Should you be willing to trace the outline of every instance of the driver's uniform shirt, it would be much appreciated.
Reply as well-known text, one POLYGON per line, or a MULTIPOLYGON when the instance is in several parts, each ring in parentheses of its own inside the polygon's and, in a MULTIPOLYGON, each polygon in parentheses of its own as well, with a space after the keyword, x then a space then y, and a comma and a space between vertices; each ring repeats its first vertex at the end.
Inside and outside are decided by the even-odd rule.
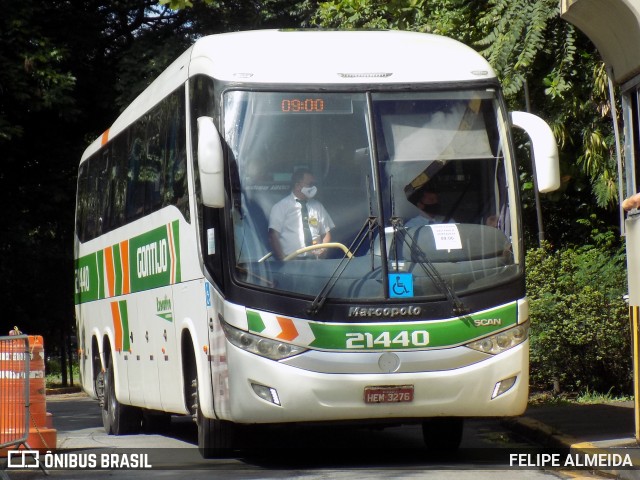
MULTIPOLYGON (((304 234, 302 222, 302 208, 300 203, 296 199, 295 195, 292 193, 275 204, 272 208, 269 219, 269 228, 278 232, 282 249, 285 256, 305 246, 304 234)), ((335 226, 330 216, 322 204, 318 201, 314 199, 307 200, 308 221, 311 234, 314 243, 320 243, 325 234, 335 227, 335 226)))
MULTIPOLYGON (((404 225, 406 228, 423 226, 424 225, 443 224, 445 219, 443 215, 428 216, 420 214, 407 221, 404 225)), ((455 223, 456 222, 452 219, 445 223, 455 223)))

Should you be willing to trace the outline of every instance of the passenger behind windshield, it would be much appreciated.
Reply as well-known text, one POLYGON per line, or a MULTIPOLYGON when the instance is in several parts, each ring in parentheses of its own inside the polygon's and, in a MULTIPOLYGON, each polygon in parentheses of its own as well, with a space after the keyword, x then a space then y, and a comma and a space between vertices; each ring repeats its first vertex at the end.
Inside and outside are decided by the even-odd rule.
POLYGON ((420 211, 419 214, 405 222, 405 227, 417 227, 425 225, 448 223, 456 223, 451 217, 447 218, 443 213, 439 198, 438 192, 428 184, 418 194, 417 201, 413 202, 420 211))
MULTIPOLYGON (((335 226, 330 216, 322 204, 314 198, 317 192, 314 176, 307 169, 297 169, 292 176, 292 189, 291 193, 275 204, 271 210, 269 218, 269 240, 273 253, 277 259, 282 260, 289 255, 305 247, 331 242, 331 231, 335 226)), ((301 254, 296 258, 323 258, 326 254, 326 248, 317 248, 301 254)))

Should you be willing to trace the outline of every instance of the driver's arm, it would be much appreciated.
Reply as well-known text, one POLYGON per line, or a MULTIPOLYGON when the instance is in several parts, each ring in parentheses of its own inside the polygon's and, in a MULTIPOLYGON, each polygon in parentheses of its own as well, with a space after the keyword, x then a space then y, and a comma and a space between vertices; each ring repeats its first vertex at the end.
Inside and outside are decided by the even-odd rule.
POLYGON ((284 258, 284 254, 279 238, 279 232, 273 229, 269 229, 269 241, 273 254, 278 260, 282 260, 284 258))

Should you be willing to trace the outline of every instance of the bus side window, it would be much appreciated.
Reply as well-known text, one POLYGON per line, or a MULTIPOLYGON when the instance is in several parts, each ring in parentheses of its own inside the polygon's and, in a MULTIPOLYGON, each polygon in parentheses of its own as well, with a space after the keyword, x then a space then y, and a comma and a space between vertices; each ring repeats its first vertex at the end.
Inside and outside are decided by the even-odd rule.
POLYGON ((99 222, 102 213, 101 208, 100 193, 104 185, 101 180, 100 174, 102 170, 101 164, 101 156, 95 156, 89 160, 88 168, 87 189, 86 204, 85 206, 86 210, 84 226, 85 236, 88 240, 92 239, 100 234, 99 222))
POLYGON ((76 210, 76 230, 79 240, 82 242, 86 241, 88 237, 86 225, 88 212, 88 179, 89 161, 86 161, 80 165, 78 176, 78 188, 76 210))
POLYGON ((100 162, 99 160, 100 169, 98 173, 99 180, 98 181, 103 188, 102 193, 98 198, 98 217, 96 227, 97 228, 96 235, 101 235, 111 230, 110 225, 111 204, 112 190, 112 185, 110 181, 110 169, 111 145, 107 145, 100 156, 100 162))
POLYGON ((175 205, 182 213, 187 221, 189 221, 189 213, 186 160, 185 125, 185 117, 184 96, 181 90, 168 97, 166 110, 163 114, 164 120, 163 128, 164 138, 163 153, 164 159, 162 206, 175 205))
POLYGON ((159 210, 162 205, 162 195, 164 183, 164 171, 166 162, 165 153, 166 128, 165 107, 166 103, 163 103, 160 107, 151 112, 145 135, 146 145, 146 160, 143 174, 140 179, 144 183, 145 199, 145 213, 150 213, 159 210))
POLYGON ((183 89, 179 89, 166 98, 150 112, 142 117, 128 129, 128 137, 123 141, 128 152, 126 162, 127 179, 120 189, 121 195, 126 198, 124 210, 126 221, 132 221, 149 214, 169 205, 176 205, 189 222, 189 212, 186 163, 186 146, 184 136, 185 122, 183 89))
POLYGON ((128 167, 127 160, 128 131, 125 131, 113 140, 111 151, 111 172, 112 194, 111 228, 114 229, 124 225, 126 221, 125 212, 125 205, 127 190, 127 171, 128 167))
POLYGON ((132 221, 138 218, 144 214, 144 186, 140 181, 140 177, 144 154, 144 147, 143 138, 140 132, 141 128, 136 124, 132 130, 131 141, 129 147, 128 165, 129 165, 127 182, 126 213, 126 217, 127 221, 132 221))

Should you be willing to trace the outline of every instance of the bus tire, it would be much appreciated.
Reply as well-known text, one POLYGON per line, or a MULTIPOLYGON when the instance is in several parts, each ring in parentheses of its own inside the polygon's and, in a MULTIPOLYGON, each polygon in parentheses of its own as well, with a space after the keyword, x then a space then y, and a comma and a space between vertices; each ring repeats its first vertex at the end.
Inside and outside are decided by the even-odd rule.
POLYGON ((195 359, 195 358, 186 366, 185 373, 185 383, 189 386, 188 390, 187 400, 192 417, 197 426, 198 440, 198 449, 203 458, 222 458, 229 457, 233 449, 235 433, 235 426, 232 422, 216 419, 212 419, 205 417, 200 406, 200 400, 195 359))
POLYGON ((226 458, 231 456, 233 450, 234 436, 235 431, 233 422, 216 419, 211 419, 204 417, 200 408, 198 408, 197 416, 198 434, 198 447, 202 457, 206 459, 217 458, 226 458))
POLYGON ((423 420, 422 425, 423 439, 428 450, 453 451, 457 450, 461 443, 464 426, 464 419, 461 417, 436 417, 423 420))
POLYGON ((109 356, 108 367, 104 377, 104 399, 102 411, 102 419, 104 428, 107 434, 112 435, 121 435, 139 433, 141 426, 141 410, 135 407, 121 404, 117 399, 115 393, 114 371, 112 358, 109 356))

